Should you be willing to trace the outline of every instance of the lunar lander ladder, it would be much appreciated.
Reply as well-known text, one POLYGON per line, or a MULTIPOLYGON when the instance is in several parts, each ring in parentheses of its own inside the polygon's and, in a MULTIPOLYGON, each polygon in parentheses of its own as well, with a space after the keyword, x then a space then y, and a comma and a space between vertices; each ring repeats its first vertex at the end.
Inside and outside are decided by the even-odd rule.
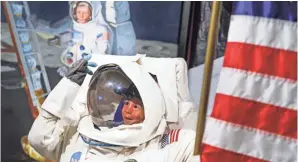
MULTIPOLYGON (((44 98, 49 94, 51 90, 49 82, 44 64, 42 58, 39 45, 37 36, 34 30, 34 27, 30 20, 30 11, 28 5, 26 1, 2 1, 2 3, 7 22, 9 26, 10 34, 12 39, 13 45, 13 51, 9 51, 16 53, 22 77, 24 78, 26 82, 25 89, 31 111, 34 118, 36 118, 38 114, 38 108, 42 103, 44 98), (34 72, 36 75, 36 72, 40 72, 43 79, 44 84, 46 91, 45 93, 42 89, 37 95, 34 84, 36 80, 34 80, 34 72), (34 45, 35 51, 25 51, 20 33, 28 33, 29 43, 32 45, 34 45), (33 71, 29 66, 28 57, 34 62, 39 61, 40 70, 35 67, 33 71), (25 25, 20 28, 16 23, 17 20, 23 21, 25 25), (20 8, 13 8, 13 5, 16 5, 20 8), (37 60, 34 59, 37 58, 37 60)), ((41 79, 37 81, 43 87, 41 83, 41 79)), ((33 46, 30 47, 33 49, 33 46)))

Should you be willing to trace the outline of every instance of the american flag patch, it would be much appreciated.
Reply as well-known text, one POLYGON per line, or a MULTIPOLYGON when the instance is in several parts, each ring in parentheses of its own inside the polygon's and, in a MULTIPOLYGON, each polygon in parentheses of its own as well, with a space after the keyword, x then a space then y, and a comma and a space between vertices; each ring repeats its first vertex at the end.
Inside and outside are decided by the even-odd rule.
POLYGON ((180 129, 175 129, 171 130, 165 134, 163 136, 161 142, 161 147, 163 148, 167 145, 172 143, 178 141, 178 140, 180 129))
POLYGON ((169 134, 167 133, 168 134, 164 134, 161 141, 161 148, 163 148, 167 145, 169 144, 169 134))
POLYGON ((169 136, 169 142, 172 143, 178 141, 178 140, 180 129, 174 129, 170 131, 169 136))

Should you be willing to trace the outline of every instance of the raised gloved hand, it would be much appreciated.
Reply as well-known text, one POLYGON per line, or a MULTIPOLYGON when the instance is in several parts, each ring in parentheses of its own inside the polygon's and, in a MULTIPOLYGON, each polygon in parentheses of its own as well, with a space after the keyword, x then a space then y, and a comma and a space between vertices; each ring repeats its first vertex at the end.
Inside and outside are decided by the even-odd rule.
POLYGON ((89 62, 87 61, 91 59, 91 54, 82 53, 82 59, 79 60, 72 65, 68 70, 67 74, 64 76, 67 78, 81 86, 87 74, 92 75, 93 75, 93 73, 89 68, 88 70, 88 66, 92 67, 96 67, 97 65, 97 64, 93 62, 89 62))

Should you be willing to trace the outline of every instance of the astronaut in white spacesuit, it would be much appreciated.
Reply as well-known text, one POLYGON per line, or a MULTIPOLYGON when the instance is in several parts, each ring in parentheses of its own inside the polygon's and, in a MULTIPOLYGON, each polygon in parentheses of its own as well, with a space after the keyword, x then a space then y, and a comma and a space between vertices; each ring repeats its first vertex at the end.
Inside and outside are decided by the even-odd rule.
MULTIPOLYGON (((109 26, 105 21, 103 17, 101 12, 102 6, 100 1, 73 1, 69 3, 70 9, 69 9, 73 24, 72 32, 65 34, 68 35, 71 33, 71 39, 69 47, 62 53, 61 58, 61 62, 67 66, 62 68, 57 71, 60 75, 64 76, 67 70, 66 67, 70 67, 73 63, 81 59, 81 55, 85 53, 90 54, 96 53, 97 54, 111 54, 112 46, 112 31, 109 26)), ((68 36, 64 36, 66 39, 68 39, 68 36)))
MULTIPOLYGON (((98 56, 97 67, 92 63, 82 59, 75 63, 64 78, 57 85, 50 94, 42 106, 42 111, 34 123, 30 131, 28 138, 30 143, 35 150, 48 159, 57 160, 61 162, 76 161, 94 162, 102 161, 107 162, 111 161, 116 162, 133 161, 144 162, 149 161, 164 162, 180 162, 189 161, 193 154, 194 146, 195 132, 191 130, 179 129, 170 129, 168 123, 166 112, 169 108, 165 96, 162 89, 163 83, 152 69, 151 71, 133 56, 124 56, 129 59, 123 59, 123 56, 107 56, 98 56), (92 68, 87 68, 87 65, 93 65, 92 68)), ((174 82, 176 87, 176 78, 174 82)), ((177 73, 174 69, 173 73, 177 73)))
POLYGON ((70 5, 70 14, 72 18, 73 22, 73 41, 76 43, 82 43, 85 47, 91 53, 105 54, 110 52, 109 46, 109 42, 110 32, 108 29, 109 26, 106 24, 103 18, 101 13, 101 9, 102 7, 100 2, 77 1, 73 1, 70 5))

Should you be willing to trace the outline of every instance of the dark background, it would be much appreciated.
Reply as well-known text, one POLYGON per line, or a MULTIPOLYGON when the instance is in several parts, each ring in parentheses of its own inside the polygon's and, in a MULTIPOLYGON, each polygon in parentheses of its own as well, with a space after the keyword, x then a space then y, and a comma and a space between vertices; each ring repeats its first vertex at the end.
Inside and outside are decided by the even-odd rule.
MULTIPOLYGON (((6 89, 1 86, 1 162, 20 162, 22 161, 31 162, 31 160, 27 160, 28 158, 23 154, 21 146, 21 137, 28 134, 31 127, 33 123, 33 119, 29 108, 26 94, 24 89, 6 89)), ((52 88, 58 83, 61 78, 57 73, 55 68, 50 68, 46 67, 46 70, 49 77, 49 81, 52 88)), ((11 72, 1 72, 1 81, 11 79, 21 79, 20 70, 11 72)), ((2 66, 9 66, 18 69, 17 63, 12 63, 1 60, 2 66)))

